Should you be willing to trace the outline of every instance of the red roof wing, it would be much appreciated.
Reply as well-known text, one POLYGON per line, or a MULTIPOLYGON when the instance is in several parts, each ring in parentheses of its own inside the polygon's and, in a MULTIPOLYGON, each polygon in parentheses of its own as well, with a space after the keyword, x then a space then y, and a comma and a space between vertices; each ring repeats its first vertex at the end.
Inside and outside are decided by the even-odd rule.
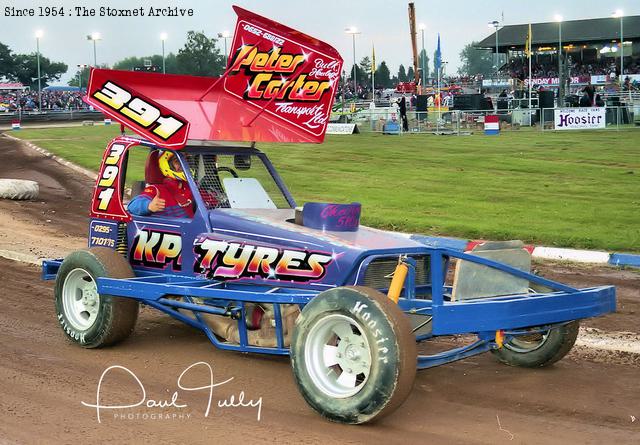
POLYGON ((227 69, 220 78, 201 77, 140 72, 92 69, 88 90, 87 101, 129 128, 160 146, 177 149, 183 147, 187 140, 254 141, 259 142, 305 142, 318 143, 323 141, 342 67, 342 59, 335 49, 325 43, 273 21, 234 6, 238 17, 227 69))

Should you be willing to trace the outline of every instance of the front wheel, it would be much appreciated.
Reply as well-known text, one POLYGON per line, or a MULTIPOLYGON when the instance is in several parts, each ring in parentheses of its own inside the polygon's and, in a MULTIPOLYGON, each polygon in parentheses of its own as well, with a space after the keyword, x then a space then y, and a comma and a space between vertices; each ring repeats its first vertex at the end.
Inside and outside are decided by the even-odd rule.
POLYGON ((291 360, 294 376, 300 392, 311 407, 332 421, 351 424, 359 424, 390 414, 406 399, 412 387, 417 365, 416 341, 407 318, 395 303, 376 290, 362 287, 340 287, 323 292, 306 305, 296 323, 291 346, 291 360))
POLYGON ((525 335, 514 336, 499 349, 491 351, 501 362, 512 366, 527 367, 531 368, 548 366, 562 359, 571 349, 575 343, 579 329, 579 323, 578 320, 563 324, 548 330, 525 335))
POLYGON ((131 268, 126 259, 113 250, 101 247, 73 252, 66 257, 61 265, 57 274, 54 293, 57 318, 67 337, 85 348, 94 348, 114 344, 128 337, 133 331, 138 315, 139 305, 137 301, 131 299, 98 294, 96 279, 100 277, 119 278, 129 278, 134 276, 131 268))

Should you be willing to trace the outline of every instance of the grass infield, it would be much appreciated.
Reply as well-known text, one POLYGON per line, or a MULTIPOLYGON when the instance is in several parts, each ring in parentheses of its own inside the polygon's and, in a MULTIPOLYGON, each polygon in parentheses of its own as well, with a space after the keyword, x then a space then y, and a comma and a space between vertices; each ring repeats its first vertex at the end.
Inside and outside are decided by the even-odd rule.
MULTIPOLYGON (((387 136, 376 134, 327 136, 324 144, 262 144, 258 146, 271 158, 299 204, 310 201, 339 202, 361 202, 363 206, 362 223, 379 228, 434 235, 500 240, 519 239, 539 245, 640 252, 640 130, 541 132, 525 131, 504 132, 498 136, 444 136, 422 135, 387 136)), ((15 131, 11 134, 30 141, 81 166, 97 170, 107 142, 118 133, 119 126, 57 128, 15 131)), ((141 150, 129 165, 142 171, 144 157, 141 150)))

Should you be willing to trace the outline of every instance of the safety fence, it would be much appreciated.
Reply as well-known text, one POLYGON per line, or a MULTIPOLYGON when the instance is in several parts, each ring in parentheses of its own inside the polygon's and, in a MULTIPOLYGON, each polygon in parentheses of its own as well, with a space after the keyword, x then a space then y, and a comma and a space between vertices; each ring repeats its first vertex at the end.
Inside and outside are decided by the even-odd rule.
POLYGON ((30 112, 0 112, 0 124, 10 124, 16 120, 25 123, 37 123, 46 122, 67 121, 90 120, 98 120, 102 119, 102 113, 98 111, 84 109, 80 110, 56 111, 30 112))
POLYGON ((421 133, 466 135, 497 128, 501 131, 538 131, 580 129, 618 130, 628 128, 640 129, 640 104, 633 106, 578 108, 561 108, 497 110, 449 110, 445 108, 435 108, 425 112, 407 111, 406 125, 403 121, 399 111, 394 107, 389 107, 361 110, 348 114, 334 117, 345 123, 356 123, 360 132, 369 132, 395 134, 410 133, 421 133), (492 121, 491 125, 484 124, 492 121), (498 116, 489 118, 486 116, 498 116))

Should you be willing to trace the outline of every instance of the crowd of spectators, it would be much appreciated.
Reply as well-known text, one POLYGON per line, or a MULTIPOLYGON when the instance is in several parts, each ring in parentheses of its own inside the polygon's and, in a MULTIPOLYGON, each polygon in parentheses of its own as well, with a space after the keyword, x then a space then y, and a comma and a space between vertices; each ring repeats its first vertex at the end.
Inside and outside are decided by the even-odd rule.
MULTIPOLYGON (((568 73, 573 76, 607 75, 611 78, 615 78, 620 75, 620 62, 619 58, 604 58, 598 61, 591 63, 582 63, 574 60, 570 55, 568 58, 568 73)), ((517 78, 523 80, 528 77, 528 59, 524 58, 514 58, 501 68, 501 73, 512 78, 517 78)), ((531 72, 533 78, 558 77, 558 68, 557 59, 549 58, 549 61, 545 63, 532 62, 531 72)), ((629 57, 625 57, 624 74, 640 74, 640 61, 629 57)))
MULTIPOLYGON (((42 105, 41 109, 44 111, 64 111, 84 109, 89 109, 88 105, 81 100, 85 92, 75 91, 57 91, 42 91, 41 95, 42 101, 42 105)), ((29 111, 38 110, 38 91, 18 90, 8 90, 6 91, 0 91, 0 112, 29 111)))

